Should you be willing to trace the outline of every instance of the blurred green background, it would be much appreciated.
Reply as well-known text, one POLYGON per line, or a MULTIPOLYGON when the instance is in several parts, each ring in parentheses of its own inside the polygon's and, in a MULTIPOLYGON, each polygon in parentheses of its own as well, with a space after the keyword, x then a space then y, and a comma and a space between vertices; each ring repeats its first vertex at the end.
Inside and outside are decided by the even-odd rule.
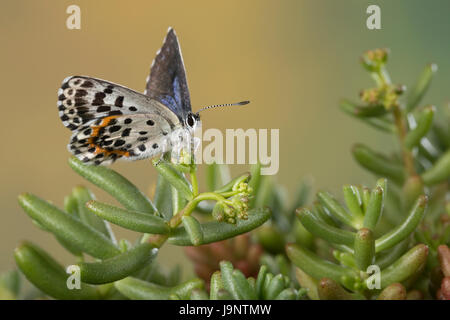
MULTIPOLYGON (((392 149, 391 139, 340 113, 336 103, 343 97, 357 99, 359 90, 373 85, 359 63, 359 56, 368 49, 379 47, 391 48, 391 58, 388 66, 394 82, 412 85, 426 63, 435 62, 440 67, 425 102, 443 106, 449 97, 450 71, 449 13, 450 1, 364 1, 358 0, 330 1, 238 1, 105 1, 81 1, 18 0, 1 2, 0 12, 2 113, 0 130, 2 139, 0 199, 2 213, 0 225, 0 271, 14 267, 13 249, 23 239, 30 239, 43 246, 63 263, 68 264, 74 261, 57 243, 52 236, 36 228, 17 204, 16 196, 26 190, 60 205, 73 186, 86 183, 68 167, 66 145, 71 134, 60 122, 56 107, 56 92, 63 78, 70 75, 88 75, 109 80, 142 92, 151 62, 160 47, 168 26, 173 26, 178 34, 183 52, 194 110, 205 105, 250 99, 252 103, 247 107, 203 113, 203 128, 280 128, 280 168, 277 180, 292 192, 301 177, 310 176, 314 178, 314 186, 336 191, 345 183, 371 183, 373 179, 354 163, 349 152, 353 143, 359 141, 378 148, 392 149), (366 9, 371 3, 381 6, 382 30, 371 31, 366 28, 366 9), (67 30, 66 25, 66 7, 74 3, 81 7, 81 30, 67 30)), ((116 163, 112 166, 144 190, 150 191, 155 182, 155 171, 148 161, 116 163)), ((161 250, 160 261, 172 265, 184 259, 180 249, 166 246, 161 250)), ((114 228, 118 236, 133 239, 137 235, 114 228)), ((113 200, 93 186, 98 198, 107 201, 113 200)), ((241 165, 231 168, 234 173, 245 170, 241 165)), ((187 262, 182 266, 188 274, 191 269, 187 262)))

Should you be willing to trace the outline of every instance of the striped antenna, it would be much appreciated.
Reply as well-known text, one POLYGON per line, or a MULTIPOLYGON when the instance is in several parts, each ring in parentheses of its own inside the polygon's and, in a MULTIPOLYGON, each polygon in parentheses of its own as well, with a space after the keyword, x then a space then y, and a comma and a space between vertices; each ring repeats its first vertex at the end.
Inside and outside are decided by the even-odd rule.
POLYGON ((224 107, 239 106, 245 105, 251 102, 249 101, 240 101, 242 102, 234 103, 222 104, 207 106, 202 108, 196 112, 197 115, 201 112, 208 109, 220 107, 224 107))

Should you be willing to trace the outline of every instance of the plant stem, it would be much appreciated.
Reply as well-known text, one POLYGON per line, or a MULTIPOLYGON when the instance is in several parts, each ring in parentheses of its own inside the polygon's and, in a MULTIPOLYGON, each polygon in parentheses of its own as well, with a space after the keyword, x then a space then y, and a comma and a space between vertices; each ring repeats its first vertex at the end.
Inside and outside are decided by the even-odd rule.
POLYGON ((198 182, 196 172, 196 167, 195 165, 191 165, 190 174, 192 189, 192 190, 194 197, 198 195, 198 182))
POLYGON ((405 139, 407 132, 406 124, 404 120, 403 113, 398 105, 393 107, 393 112, 395 123, 397 130, 402 150, 402 154, 405 167, 409 176, 414 176, 418 174, 415 172, 413 156, 411 152, 406 148, 405 143, 405 139))
MULTIPOLYGON (((399 105, 393 105, 392 109, 395 125, 397 128, 398 135, 400 142, 402 150, 402 155, 405 167, 409 176, 414 176, 418 174, 415 172, 413 156, 411 152, 406 148, 405 144, 405 140, 407 133, 407 129, 403 111, 401 110, 399 105)), ((389 75, 386 69, 382 67, 377 74, 379 79, 377 82, 380 87, 384 85, 391 85, 391 80, 389 75)))
MULTIPOLYGON (((172 230, 176 228, 181 224, 183 216, 189 216, 195 209, 200 202, 206 200, 211 200, 228 202, 224 197, 216 193, 210 192, 206 192, 197 195, 190 201, 186 204, 187 205, 169 220, 169 226, 172 230)), ((160 234, 156 235, 152 235, 147 240, 157 248, 160 248, 168 238, 170 236, 166 234, 160 234)))

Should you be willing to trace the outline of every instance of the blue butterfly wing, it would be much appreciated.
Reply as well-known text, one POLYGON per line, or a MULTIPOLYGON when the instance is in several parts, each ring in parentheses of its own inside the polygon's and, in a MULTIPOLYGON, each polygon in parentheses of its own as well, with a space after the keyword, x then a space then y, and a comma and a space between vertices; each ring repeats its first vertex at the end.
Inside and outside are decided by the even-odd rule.
POLYGON ((187 82, 185 69, 178 40, 174 30, 169 28, 167 35, 162 46, 152 64, 150 71, 150 75, 146 85, 146 94, 152 98, 162 103, 178 116, 183 123, 191 109, 190 97, 187 82))

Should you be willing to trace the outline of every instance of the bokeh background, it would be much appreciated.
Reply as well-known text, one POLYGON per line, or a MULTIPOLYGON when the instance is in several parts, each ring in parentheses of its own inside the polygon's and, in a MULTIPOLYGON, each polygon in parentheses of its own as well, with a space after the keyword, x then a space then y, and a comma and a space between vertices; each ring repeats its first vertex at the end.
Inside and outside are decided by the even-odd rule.
MULTIPOLYGON (((61 82, 66 76, 78 74, 98 77, 143 91, 150 64, 164 37, 168 26, 173 26, 178 34, 183 52, 194 110, 201 106, 249 99, 253 102, 246 107, 203 113, 203 128, 280 128, 280 169, 276 179, 292 193, 299 180, 305 176, 313 177, 315 186, 338 192, 343 183, 371 183, 373 179, 354 163, 349 151, 354 142, 362 142, 389 150, 393 144, 391 138, 361 124, 341 113, 337 106, 338 99, 345 97, 357 99, 359 90, 373 85, 359 63, 359 56, 368 49, 382 47, 391 48, 389 67, 394 82, 412 85, 426 63, 435 62, 440 67, 425 102, 442 107, 450 96, 450 21, 448 17, 450 2, 446 0, 422 1, 418 0, 386 1, 342 0, 315 1, 285 0, 172 1, 156 0, 147 1, 77 0, 66 1, 32 0, 0 1, 0 70, 1 106, 0 123, 1 150, 0 165, 0 272, 14 267, 13 250, 22 239, 30 239, 47 249, 63 263, 70 264, 74 260, 57 243, 52 236, 36 228, 17 204, 17 195, 25 191, 33 193, 60 205, 73 186, 86 183, 68 167, 66 145, 71 134, 60 122, 56 107, 56 92, 61 82), (378 4, 381 8, 382 30, 369 31, 366 27, 366 9, 369 4, 378 4), (81 7, 81 30, 67 30, 66 25, 66 7, 75 3, 81 7)), ((155 183, 155 171, 148 161, 116 163, 112 166, 144 190, 149 190, 155 183)), ((192 271, 179 248, 164 246, 159 257, 160 262, 169 264, 182 263, 186 274, 192 271)), ((136 238, 135 234, 115 228, 119 237, 136 238)), ((106 194, 93 187, 97 197, 105 201, 113 201, 106 194)), ((246 168, 232 167, 235 174, 246 168)))

